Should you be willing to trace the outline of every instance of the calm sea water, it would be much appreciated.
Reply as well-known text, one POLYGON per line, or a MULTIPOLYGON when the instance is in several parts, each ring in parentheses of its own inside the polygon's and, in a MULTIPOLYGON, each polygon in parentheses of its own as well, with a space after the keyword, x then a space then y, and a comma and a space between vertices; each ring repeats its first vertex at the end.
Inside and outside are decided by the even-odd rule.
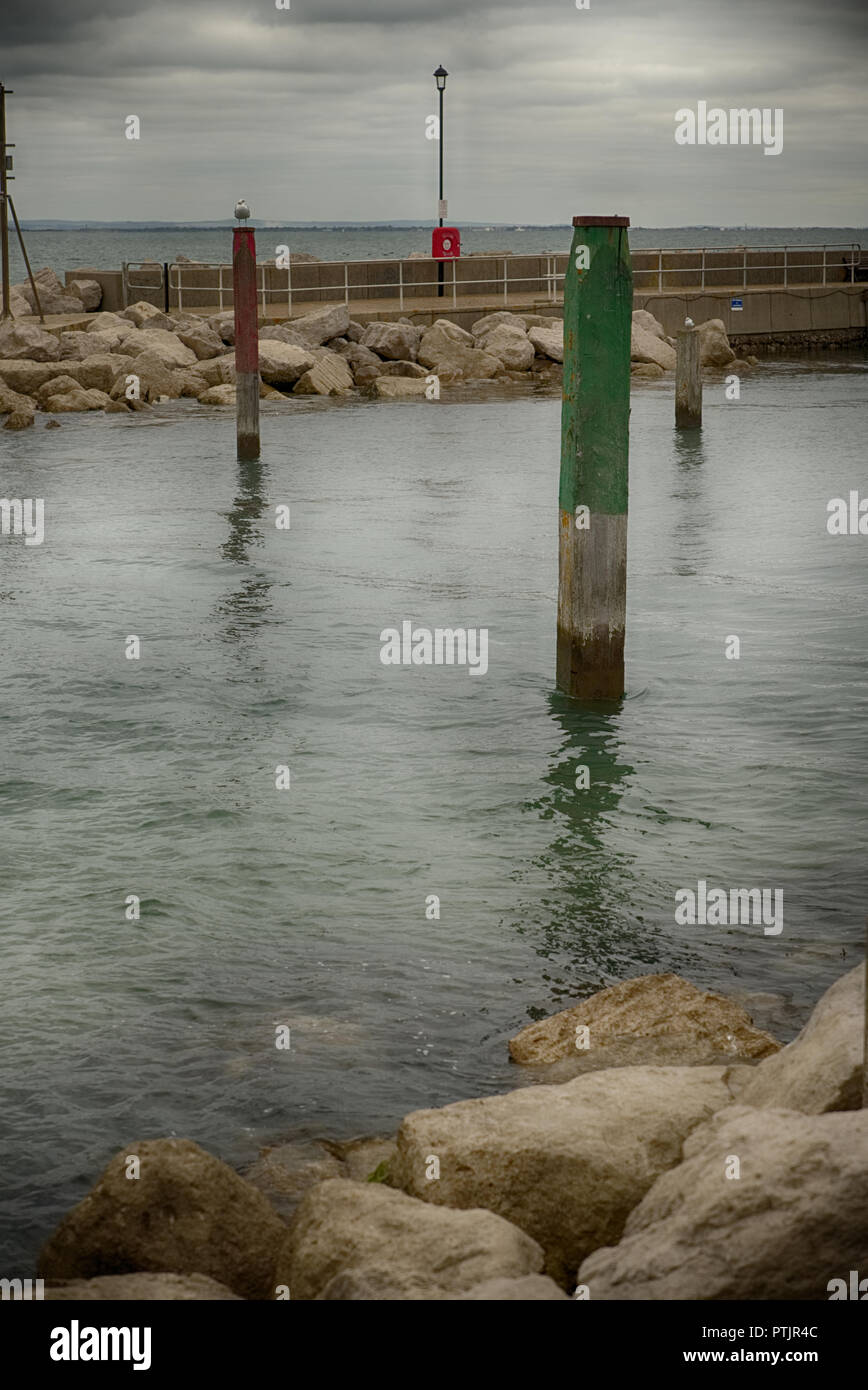
POLYGON ((827 536, 826 502, 864 483, 868 360, 842 354, 805 365, 775 361, 746 379, 737 405, 709 385, 701 440, 675 437, 671 384, 647 383, 633 393, 627 699, 609 709, 583 710, 553 688, 559 400, 547 396, 397 405, 303 401, 264 410, 262 464, 235 463, 233 415, 177 401, 145 417, 64 417, 61 431, 2 434, 3 495, 46 498, 45 544, 0 538, 3 923, 0 986, 0 1269, 26 1274, 41 1241, 117 1149, 145 1136, 187 1135, 240 1166, 265 1142, 303 1133, 343 1136, 392 1128, 407 1110, 510 1087, 506 1039, 531 1019, 616 980, 665 969, 728 992, 766 991, 792 998, 791 1033, 823 990, 859 957, 868 884, 864 841, 867 777, 866 539, 827 536), (382 666, 378 633, 408 617, 418 624, 484 626, 490 630, 489 673, 382 666), (697 883, 784 889, 784 930, 675 926, 674 892, 697 883), (291 531, 275 529, 274 506, 291 504, 291 531), (275 1025, 291 1026, 292 1051, 275 1050, 275 1025), (591 766, 591 789, 574 790, 576 763, 591 766), (741 636, 741 660, 723 659, 727 635, 741 636), (141 897, 141 921, 124 920, 127 895, 141 897), (275 790, 276 765, 290 765, 291 790, 275 790), (141 660, 124 659, 127 635, 142 638, 141 660), (425 920, 426 895, 441 897, 440 921, 425 920))
MULTIPOLYGON (((217 262, 231 260, 231 230, 128 230, 96 229, 92 230, 25 230, 25 241, 33 268, 49 265, 63 278, 63 270, 84 267, 118 270, 123 262, 151 260, 170 263, 181 253, 190 259, 217 262)), ((307 252, 325 260, 386 259, 405 257, 413 251, 431 251, 431 229, 292 229, 260 228, 256 234, 259 259, 273 258, 277 245, 289 245, 292 252, 307 252)), ((632 228, 629 236, 633 249, 745 245, 849 244, 855 241, 868 247, 868 229, 814 228, 672 228, 654 229, 632 228)), ((573 229, 565 228, 529 228, 511 231, 471 229, 462 232, 462 248, 464 252, 567 253, 573 229)), ((14 235, 10 243, 13 281, 23 280, 26 272, 14 235)))

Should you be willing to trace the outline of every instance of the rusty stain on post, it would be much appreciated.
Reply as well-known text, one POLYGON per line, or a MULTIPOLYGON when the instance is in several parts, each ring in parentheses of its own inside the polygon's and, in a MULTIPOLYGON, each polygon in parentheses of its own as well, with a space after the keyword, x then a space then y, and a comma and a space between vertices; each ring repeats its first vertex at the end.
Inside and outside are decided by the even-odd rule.
POLYGON ((557 685, 566 694, 589 700, 620 698, 624 692, 624 672, 632 278, 626 217, 574 217, 574 235, 565 279, 562 432, 559 508, 559 578, 557 644, 557 685))

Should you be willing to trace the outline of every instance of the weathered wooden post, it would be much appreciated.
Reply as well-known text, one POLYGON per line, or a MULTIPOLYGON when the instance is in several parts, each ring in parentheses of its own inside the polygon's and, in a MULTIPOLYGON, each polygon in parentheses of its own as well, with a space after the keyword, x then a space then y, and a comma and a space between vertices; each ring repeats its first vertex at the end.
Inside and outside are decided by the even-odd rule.
POLYGON ((626 217, 574 217, 574 235, 565 279, 562 437, 559 504, 560 524, 557 647, 557 686, 568 695, 590 700, 621 698, 625 687, 624 677, 632 277, 626 217))
POLYGON ((868 1109, 868 919, 866 919, 866 949, 864 970, 865 970, 865 1013, 864 1028, 865 1026, 863 1061, 863 1080, 862 1109, 868 1109))
MULTIPOLYGON (((233 290, 235 342, 237 455, 240 460, 258 459, 260 455, 259 403, 258 330, 255 233, 253 228, 244 225, 233 228, 233 290)), ((239 219, 249 217, 250 213, 245 203, 239 202, 234 212, 239 219)))
POLYGON ((683 328, 677 332, 677 346, 675 408, 675 427, 689 429, 700 428, 702 423, 702 388, 699 331, 688 318, 683 328))

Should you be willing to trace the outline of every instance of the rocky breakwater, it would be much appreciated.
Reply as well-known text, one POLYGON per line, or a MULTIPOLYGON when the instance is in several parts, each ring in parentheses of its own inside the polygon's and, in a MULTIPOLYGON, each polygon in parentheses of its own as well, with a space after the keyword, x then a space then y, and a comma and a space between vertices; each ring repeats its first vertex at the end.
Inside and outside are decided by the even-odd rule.
MULTIPOLYGON (((74 279, 67 285, 62 284, 52 269, 45 267, 36 272, 33 277, 38 296, 39 304, 43 314, 84 314, 98 309, 102 299, 102 288, 99 282, 85 278, 74 279)), ((38 315, 37 303, 29 280, 11 285, 10 308, 13 320, 38 315)))
POLYGON ((521 1031, 508 1043, 519 1083, 514 1091, 408 1114, 395 1139, 313 1144, 309 1138, 275 1148, 243 1178, 186 1139, 133 1142, 112 1160, 94 1189, 61 1223, 42 1251, 38 1269, 49 1299, 205 1299, 561 1301, 565 1299, 825 1299, 842 1296, 852 1268, 868 1277, 868 1110, 862 1109, 866 969, 861 964, 826 992, 800 1035, 786 1047, 755 1025, 742 1005, 669 974, 628 979, 521 1031))
MULTIPOLYGON (((384 400, 439 397, 441 388, 517 382, 559 386, 563 359, 563 323, 559 319, 500 311, 476 320, 469 332, 444 318, 425 328, 408 320, 357 324, 344 304, 315 311, 285 324, 262 327, 259 334, 260 396, 275 403, 299 396, 349 397, 360 393, 384 400)), ((82 327, 69 331, 47 332, 31 314, 0 325, 0 414, 6 414, 5 428, 27 428, 40 410, 53 417, 64 412, 101 411, 126 413, 187 396, 208 407, 235 405, 234 315, 231 309, 206 319, 184 314, 169 315, 144 301, 116 313, 96 313, 82 327)), ((675 368, 675 349, 660 325, 646 310, 633 313, 632 372, 639 377, 661 377, 675 368)), ((742 370, 751 364, 736 360, 719 319, 700 326, 704 370, 742 370)))

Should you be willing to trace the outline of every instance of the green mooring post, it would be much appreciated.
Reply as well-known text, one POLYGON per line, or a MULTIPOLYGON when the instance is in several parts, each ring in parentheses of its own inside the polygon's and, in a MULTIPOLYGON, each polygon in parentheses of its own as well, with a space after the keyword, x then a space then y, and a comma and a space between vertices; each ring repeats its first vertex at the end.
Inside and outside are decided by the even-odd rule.
POLYGON ((573 217, 574 235, 565 279, 562 432, 559 506, 559 577, 557 643, 557 685, 566 694, 588 700, 620 698, 624 692, 624 642, 625 638, 632 277, 626 217, 573 217))

